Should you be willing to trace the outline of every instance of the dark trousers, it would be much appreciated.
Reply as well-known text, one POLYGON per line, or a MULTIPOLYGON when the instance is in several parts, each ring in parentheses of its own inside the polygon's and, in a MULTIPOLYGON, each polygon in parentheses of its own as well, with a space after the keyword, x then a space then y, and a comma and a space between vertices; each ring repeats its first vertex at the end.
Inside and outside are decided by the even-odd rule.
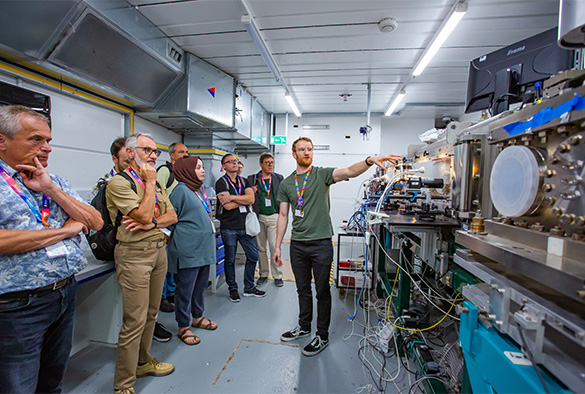
POLYGON ((224 270, 227 284, 229 290, 237 290, 238 288, 236 281, 235 268, 235 259, 237 247, 237 241, 241 244, 246 256, 246 261, 244 271, 244 292, 248 292, 253 290, 255 286, 254 279, 254 275, 258 259, 258 249, 256 237, 251 237, 246 234, 246 230, 233 230, 221 229, 221 235, 225 250, 224 270))
POLYGON ((56 291, 48 290, 26 296, 4 297, 0 300, 0 391, 8 393, 60 393, 63 377, 71 349, 76 299, 77 282, 73 280, 56 291))
POLYGON ((179 327, 190 327, 192 318, 199 318, 203 316, 204 306, 204 294, 209 278, 210 265, 200 267, 179 269, 177 276, 177 283, 175 295, 175 317, 179 327))
POLYGON ((317 297, 317 334, 323 339, 328 339, 328 331, 330 323, 331 311, 331 294, 329 281, 331 266, 333 258, 333 248, 331 239, 323 239, 312 241, 291 241, 290 248, 291 263, 296 283, 299 302, 299 326, 304 330, 310 331, 313 314, 313 299, 311 285, 312 276, 314 278, 317 297))

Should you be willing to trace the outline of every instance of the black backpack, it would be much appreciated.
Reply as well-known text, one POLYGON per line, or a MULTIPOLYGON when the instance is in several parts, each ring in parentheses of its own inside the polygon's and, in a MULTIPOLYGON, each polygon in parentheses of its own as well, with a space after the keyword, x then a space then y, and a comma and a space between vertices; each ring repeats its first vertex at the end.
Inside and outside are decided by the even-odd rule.
POLYGON ((165 187, 165 190, 169 188, 173 183, 175 179, 173 172, 173 167, 171 163, 169 162, 164 162, 166 163, 162 165, 157 168, 157 172, 163 167, 167 167, 169 170, 170 174, 169 178, 165 187))
MULTIPOLYGON (((118 241, 116 237, 117 229, 121 222, 123 214, 119 211, 114 223, 112 223, 107 206, 106 197, 106 190, 108 183, 107 179, 101 178, 98 182, 96 194, 89 204, 99 211, 102 217, 104 225, 100 230, 96 231, 90 230, 86 237, 92 252, 98 260, 107 261, 114 261, 114 249, 118 241)), ((128 174, 122 172, 114 175, 115 176, 119 175, 127 179, 130 183, 132 190, 136 193, 136 186, 128 174)))

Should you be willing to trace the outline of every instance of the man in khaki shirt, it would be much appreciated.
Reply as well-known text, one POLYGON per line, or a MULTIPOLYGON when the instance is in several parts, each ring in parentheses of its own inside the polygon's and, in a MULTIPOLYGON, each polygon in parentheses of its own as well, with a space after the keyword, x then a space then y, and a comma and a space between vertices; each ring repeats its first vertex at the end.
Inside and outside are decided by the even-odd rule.
POLYGON ((110 216, 114 222, 119 210, 124 215, 122 223, 117 232, 118 243, 115 250, 115 261, 117 278, 122 290, 123 298, 123 324, 119 335, 114 386, 115 393, 133 394, 136 378, 149 375, 156 376, 164 376, 174 372, 174 366, 157 360, 151 356, 150 349, 165 276, 167 269, 166 243, 167 239, 166 227, 177 222, 177 216, 166 194, 156 183, 155 163, 159 152, 151 136, 144 134, 135 134, 126 140, 126 152, 131 165, 123 172, 128 176, 114 176, 110 181, 106 190, 106 197, 110 216), (132 189, 129 178, 134 183, 136 191, 132 189))

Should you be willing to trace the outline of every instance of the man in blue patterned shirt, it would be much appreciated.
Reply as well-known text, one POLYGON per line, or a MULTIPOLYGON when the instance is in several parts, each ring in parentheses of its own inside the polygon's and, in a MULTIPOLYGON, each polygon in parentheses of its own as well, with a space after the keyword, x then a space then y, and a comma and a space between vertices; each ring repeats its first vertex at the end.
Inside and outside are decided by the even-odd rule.
POLYGON ((45 117, 21 105, 0 107, 0 333, 0 391, 13 393, 60 392, 62 380, 71 348, 76 291, 75 274, 86 266, 87 262, 79 246, 81 231, 100 229, 103 223, 99 212, 84 202, 64 179, 48 173, 46 169, 50 152, 51 130, 45 117))

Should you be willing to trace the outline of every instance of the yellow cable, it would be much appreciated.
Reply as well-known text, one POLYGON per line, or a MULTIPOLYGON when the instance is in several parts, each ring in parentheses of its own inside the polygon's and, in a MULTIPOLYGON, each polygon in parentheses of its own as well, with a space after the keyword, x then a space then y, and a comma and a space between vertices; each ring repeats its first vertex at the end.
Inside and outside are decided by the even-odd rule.
POLYGON ((388 306, 386 318, 389 322, 390 310, 394 289, 396 285, 398 277, 399 271, 400 271, 400 267, 396 267, 398 268, 395 276, 393 286, 390 295, 390 303, 389 301, 388 306))
POLYGON ((436 327, 437 326, 448 316, 452 309, 455 304, 455 302, 459 296, 460 294, 459 292, 455 297, 452 304, 448 311, 438 322, 431 326, 424 329, 412 329, 398 326, 391 322, 389 323, 391 324, 395 327, 404 330, 409 331, 420 332, 424 331, 429 330, 436 327))

